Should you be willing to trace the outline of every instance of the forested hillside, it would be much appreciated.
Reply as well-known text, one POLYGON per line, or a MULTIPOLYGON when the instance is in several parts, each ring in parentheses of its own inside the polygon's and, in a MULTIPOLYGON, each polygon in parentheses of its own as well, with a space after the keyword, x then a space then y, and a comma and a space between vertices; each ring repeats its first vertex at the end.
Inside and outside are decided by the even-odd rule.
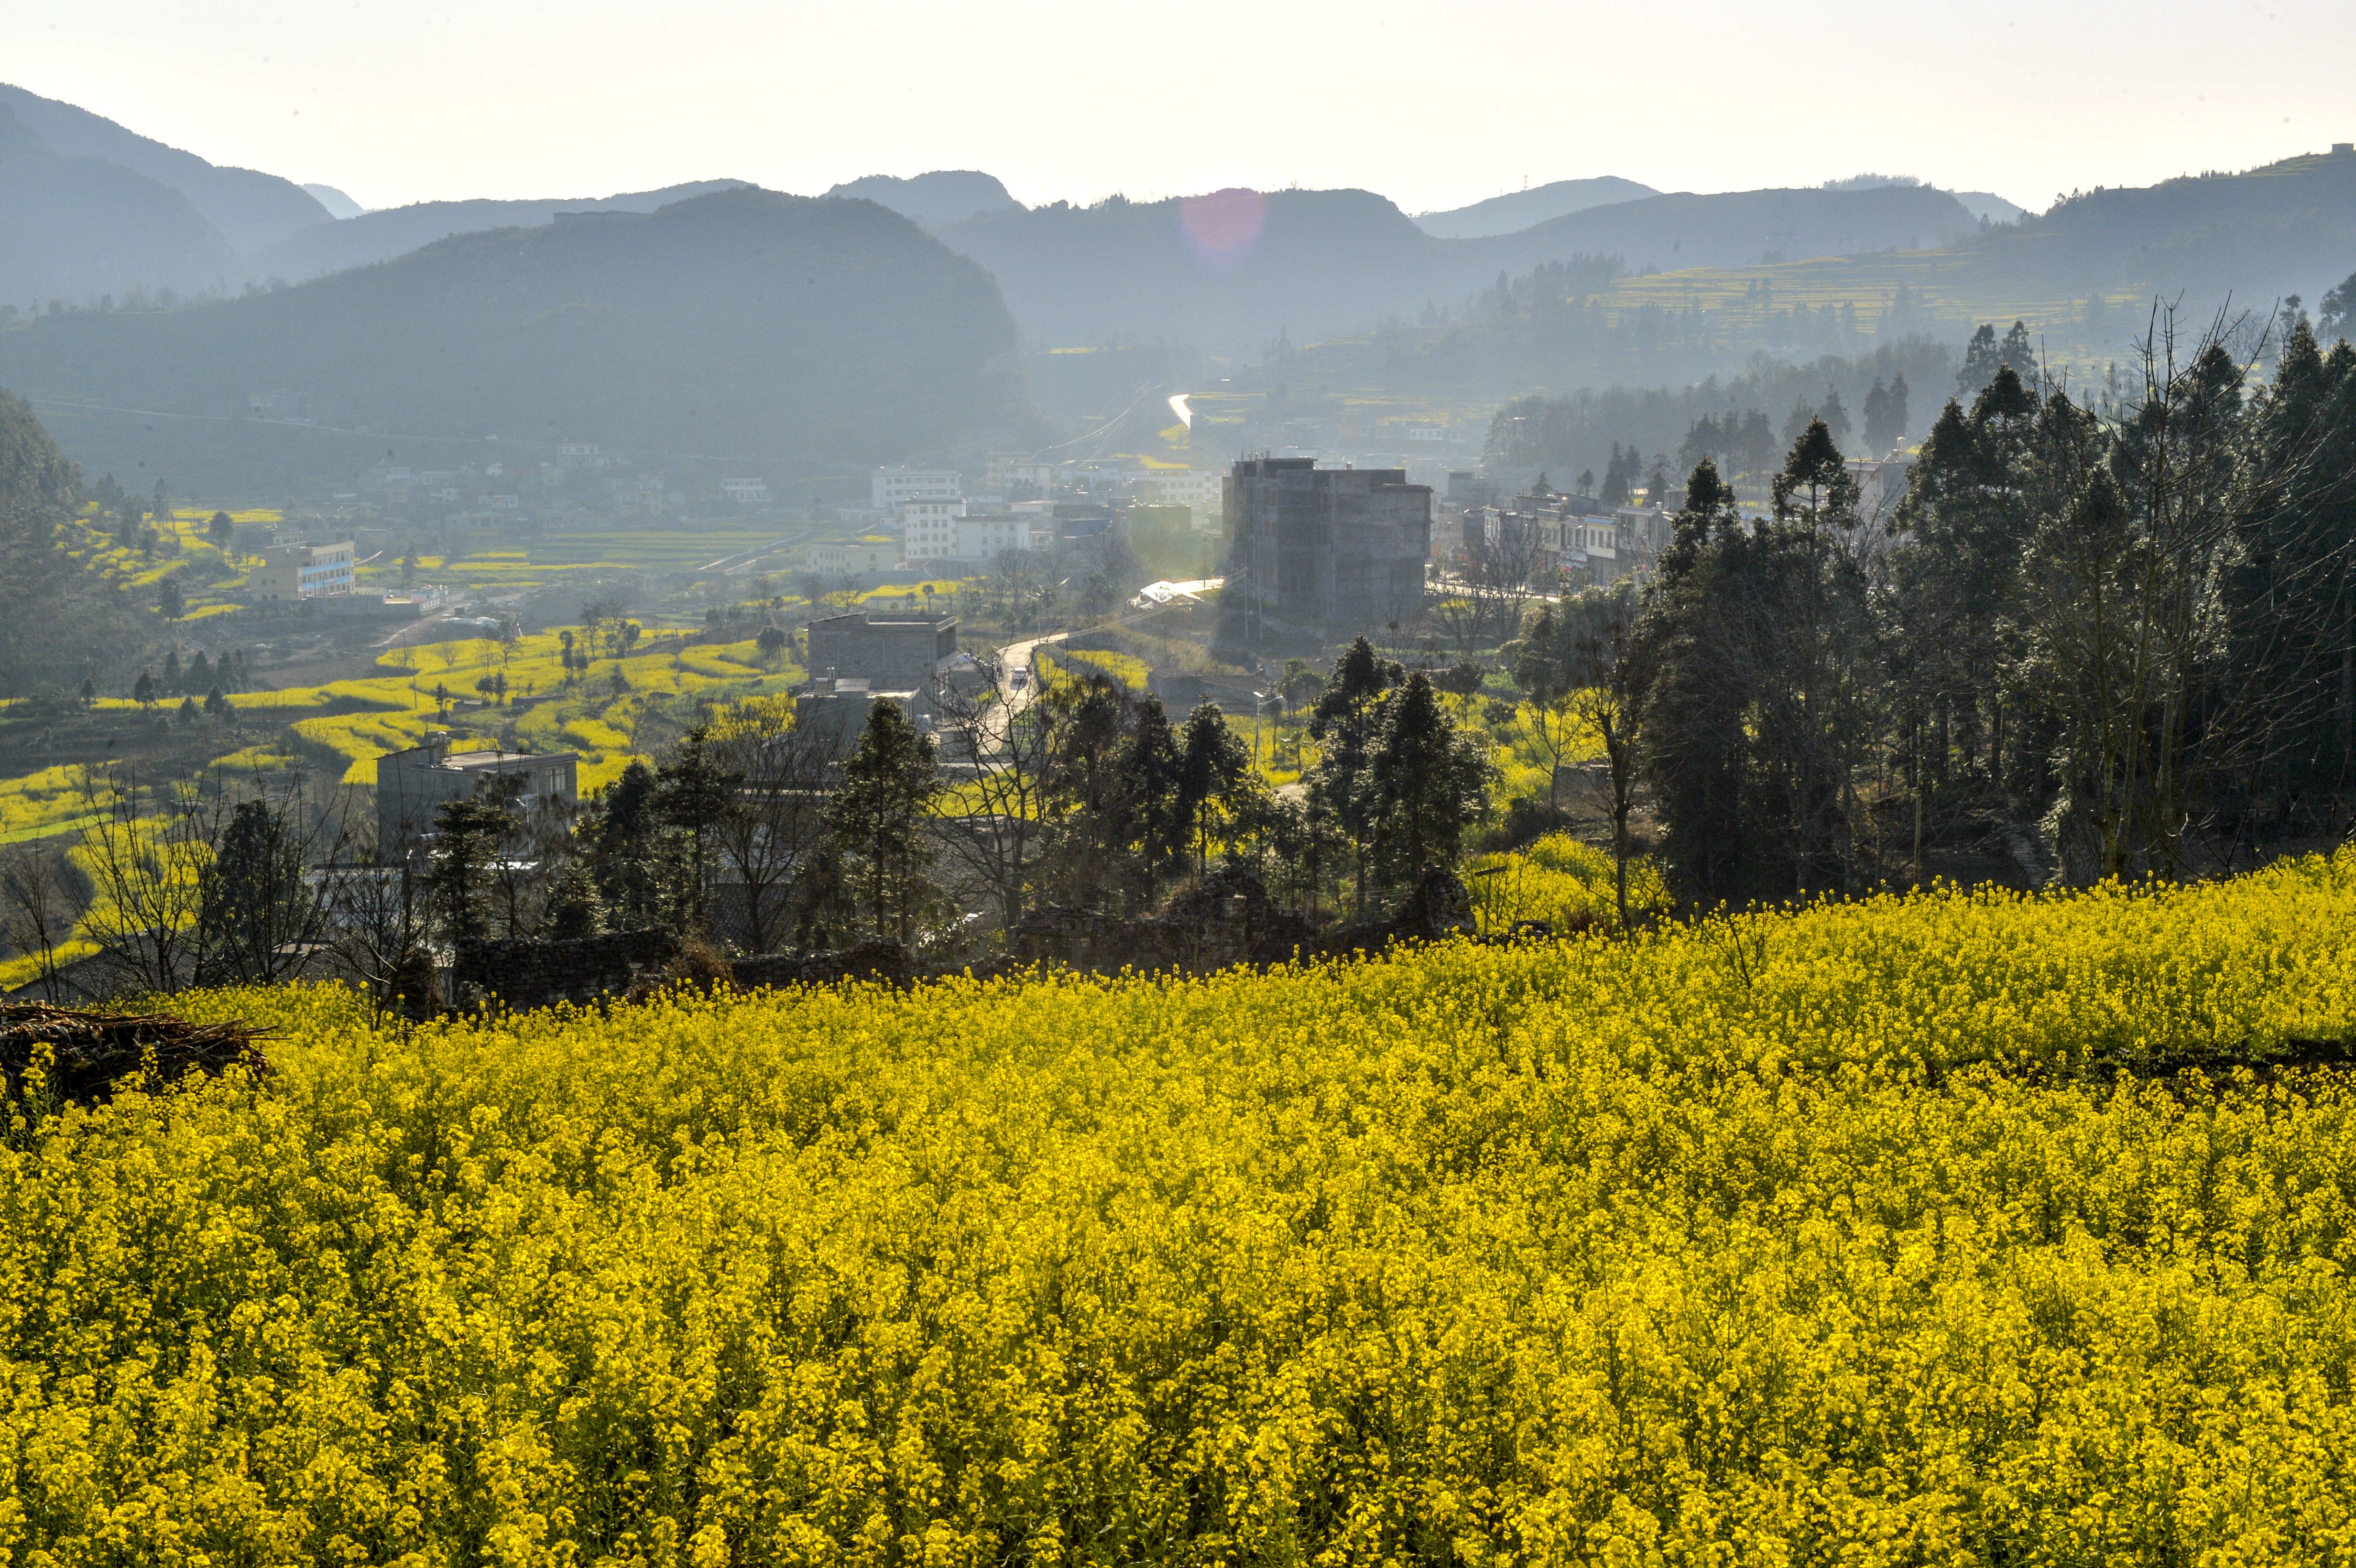
POLYGON ((133 656, 131 617, 111 589, 63 552, 54 536, 80 499, 80 476, 20 399, 0 390, 0 697, 19 697, 43 685, 69 687, 87 677, 106 677, 117 663, 133 656))
POLYGON ((1796 363, 1763 360, 1729 377, 1709 377, 1676 389, 1616 385, 1550 397, 1531 396, 1503 402, 1492 418, 1485 453, 1490 460, 1516 466, 1543 466, 1567 485, 1584 468, 1602 473, 1610 452, 1621 448, 1643 454, 1648 475, 1655 461, 1680 480, 1704 453, 1716 454, 1729 473, 1761 474, 1772 470, 1813 414, 1821 411, 1837 425, 1836 439, 1847 453, 1879 455, 1899 437, 1922 435, 1954 387, 1955 355, 1945 344, 1911 337, 1853 356, 1824 356, 1796 363), (1895 385, 1901 403, 1878 421, 1868 418, 1878 387, 1885 405, 1895 385), (1717 433, 1721 427, 1751 429, 1755 433, 1731 445, 1717 433))
MULTIPOLYGON (((2188 318, 2247 312, 2258 325, 2299 299, 2311 310, 2356 270, 2356 155, 2303 156, 2239 175, 2216 174, 2064 197, 2046 213, 1973 230, 1944 248, 1879 248, 1784 249, 1781 259, 1679 264, 1640 276, 1644 247, 1627 234, 1589 226, 1576 229, 1577 247, 1619 255, 1631 265, 1607 284, 1548 275, 1532 258, 1477 296, 1469 319, 1401 328, 1383 346, 1387 374, 1395 383, 1482 381, 1503 388, 1687 380, 1727 372, 1758 349, 1789 360, 1826 353, 1854 355, 1879 343, 1917 335, 1959 342, 1978 322, 2023 320, 2043 356, 2083 384, 2131 357, 2158 300, 2180 303, 2188 318)), ((1619 208, 1565 219, 1564 225, 1598 224, 1619 208)))
POLYGON ((561 213, 607 212, 650 213, 676 201, 739 187, 742 181, 701 181, 649 191, 567 198, 441 200, 417 203, 329 221, 325 218, 255 251, 250 258, 257 275, 298 283, 347 269, 391 260, 453 236, 499 229, 547 225, 561 213))
MULTIPOLYGON (((255 389, 291 389, 302 400, 314 426, 450 441, 601 442, 645 453, 759 458, 827 472, 946 450, 1036 441, 1039 423, 1015 355, 1015 329, 989 276, 898 216, 871 203, 804 198, 744 188, 692 198, 656 212, 461 236, 392 262, 203 309, 167 313, 64 315, 0 336, 0 383, 28 392, 176 416, 78 416, 70 428, 85 465, 130 473, 166 437, 230 452, 255 389)), ((297 449, 276 453, 268 482, 300 483, 297 449)), ((192 475, 177 464, 166 471, 185 488, 192 475)))
POLYGON ((1092 208, 1055 207, 987 214, 941 229, 943 238, 994 272, 1026 336, 1042 347, 1173 336, 1218 354, 1255 356, 1281 335, 1295 344, 1396 318, 1414 321, 1428 304, 1456 306, 1501 275, 1582 256, 1617 256, 1622 271, 1737 264, 1944 241, 1972 230, 1973 219, 1949 195, 1924 187, 1879 187, 1858 191, 1779 190, 1653 197, 1577 211, 1517 233, 1486 238, 1437 239, 1384 197, 1363 190, 1228 192, 1146 204, 1113 198, 1092 208))

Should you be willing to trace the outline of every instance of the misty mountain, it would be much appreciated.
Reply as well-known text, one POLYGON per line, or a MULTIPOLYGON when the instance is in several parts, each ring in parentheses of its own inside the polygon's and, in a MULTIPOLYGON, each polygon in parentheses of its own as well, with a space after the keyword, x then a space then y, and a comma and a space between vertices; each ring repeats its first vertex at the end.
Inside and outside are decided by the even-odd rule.
POLYGON ((1021 208, 996 177, 978 171, 934 171, 906 178, 886 176, 871 176, 837 185, 826 192, 827 196, 873 200, 933 229, 979 215, 1021 208))
POLYGON ((1476 239, 1513 233, 1565 215, 1598 206, 1633 200, 1662 194, 1649 187, 1617 176, 1558 181, 1534 188, 1507 193, 1454 209, 1416 214, 1413 221, 1426 232, 1439 238, 1476 239))
POLYGON ((1369 325, 1392 315, 1413 319, 1428 303, 1451 306, 1505 271, 1518 275, 1540 262, 1616 255, 1629 271, 1743 264, 1778 259, 1938 245, 1976 229, 1973 217, 1947 194, 1919 187, 1843 191, 1810 189, 1658 196, 1576 211, 1511 235, 1460 240, 1434 238, 1387 199, 1365 191, 1230 192, 1146 204, 1114 198, 1092 208, 1046 207, 986 215, 940 229, 941 238, 992 270, 1033 347, 1094 345, 1118 339, 1181 338, 1219 355, 1255 355, 1281 332, 1296 343, 1369 325))
POLYGON ((1974 270, 2020 286, 2188 293, 2188 303, 2204 311, 2223 304, 2229 293, 2238 304, 2268 311, 2278 295, 2303 291, 2311 299, 2356 268, 2356 152, 2309 155, 2241 173, 2183 176, 2147 187, 2100 188, 2057 200, 2047 211, 1959 247, 1974 270))
POLYGON ((870 202, 803 198, 744 187, 671 204, 650 215, 621 214, 457 236, 392 261, 219 304, 176 312, 53 316, 0 336, 0 384, 135 413, 101 414, 43 403, 67 448, 91 469, 273 494, 326 476, 348 482, 354 450, 400 446, 423 466, 491 451, 536 463, 563 440, 623 446, 649 466, 701 457, 781 473, 827 473, 1001 443, 1035 444, 1041 423, 1020 370, 1014 325, 989 276, 899 216, 870 202), (249 393, 283 389, 304 408, 309 425, 250 418, 249 393), (247 463, 242 474, 193 474, 196 463, 247 463))
POLYGON ((243 168, 218 166, 200 157, 139 135, 114 122, 73 105, 38 96, 20 88, 0 83, 0 108, 7 108, 53 150, 70 158, 97 158, 121 166, 177 191, 240 253, 249 252, 329 217, 320 203, 302 187, 276 176, 243 168))
MULTIPOLYGON (((1786 360, 1877 351, 1916 336, 1957 342, 1979 325, 2025 321, 2042 352, 2072 376, 2102 378, 2108 365, 2131 362, 2160 302, 2179 302, 2182 322, 2204 325, 2215 311, 2249 312, 2262 323, 2295 293, 2313 304, 2356 268, 2356 152, 2309 155, 2238 175, 2213 175, 2061 198, 2048 212, 1972 231, 1950 245, 1626 276, 1599 292, 1588 270, 1539 273, 1530 261, 1515 264, 1507 290, 1483 290, 1474 309, 1442 325, 1337 337, 1295 352, 1286 372, 1292 381, 1407 389, 1494 389, 1696 382, 1733 373, 1758 351, 1786 360)), ((1617 208, 1601 208, 1560 221, 1569 229, 1531 254, 1569 246, 1636 248, 1660 236, 1633 233, 1617 208)), ((1914 197, 1923 190, 1886 182, 1870 194, 1914 197)), ((1629 205, 1635 214, 1672 210, 1675 198, 1629 205)))
POLYGON ((136 286, 187 291, 235 285, 245 278, 245 265, 220 233, 177 190, 106 159, 61 155, 0 102, 0 211, 11 215, 0 227, 0 304, 24 308, 56 297, 78 305, 105 294, 125 295, 136 286))
POLYGON ((1256 354, 1282 331, 1297 341, 1361 326, 1387 314, 1419 309, 1427 298, 1458 287, 1448 256, 1450 243, 1427 236, 1389 200, 1368 192, 1285 190, 1263 195, 1244 190, 1142 204, 1115 197, 1086 209, 1063 204, 984 215, 938 229, 943 240, 991 270, 1027 339, 1035 347, 1092 345, 1115 339, 1180 338, 1223 355, 1256 354))
POLYGON ((388 261, 454 235, 552 223, 559 213, 587 212, 649 213, 677 201, 744 185, 737 180, 692 182, 652 191, 564 199, 432 201, 378 210, 316 224, 251 254, 253 271, 260 275, 300 282, 353 267, 388 261))
POLYGON ((1989 192, 1957 191, 1950 193, 1977 219, 1982 219, 1994 223, 2009 223, 2026 215, 2027 209, 2006 198, 1989 192))
POLYGON ((332 219, 341 219, 360 217, 366 209, 337 187, 319 183, 306 183, 301 187, 315 198, 332 219))
POLYGON ((1708 194, 1678 193, 1589 208, 1489 242, 1509 272, 1576 253, 1618 255, 1632 272, 1732 267, 1777 261, 1941 247, 1976 232, 1976 219, 1950 194, 1927 187, 1886 186, 1861 189, 1772 189, 1708 194))

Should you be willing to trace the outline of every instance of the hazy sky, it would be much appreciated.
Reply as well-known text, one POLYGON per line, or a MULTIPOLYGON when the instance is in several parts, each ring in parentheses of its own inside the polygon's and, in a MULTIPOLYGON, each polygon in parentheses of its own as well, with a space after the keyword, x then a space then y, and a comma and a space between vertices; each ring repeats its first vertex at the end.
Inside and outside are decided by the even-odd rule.
POLYGON ((2341 0, 2060 4, 1763 5, 1700 0, 1672 5, 1355 4, 983 5, 899 0, 834 5, 437 0, 395 5, 237 0, 11 0, 0 9, 0 80, 79 104, 213 160, 338 186, 367 207, 439 197, 589 196, 725 176, 807 194, 862 174, 969 166, 995 173, 1024 202, 1183 194, 1231 185, 1371 187, 1415 210, 1462 204, 1530 182, 1613 173, 1671 190, 1807 185, 1871 168, 2045 207, 2058 191, 2251 165, 2355 137, 2356 5, 2341 0))

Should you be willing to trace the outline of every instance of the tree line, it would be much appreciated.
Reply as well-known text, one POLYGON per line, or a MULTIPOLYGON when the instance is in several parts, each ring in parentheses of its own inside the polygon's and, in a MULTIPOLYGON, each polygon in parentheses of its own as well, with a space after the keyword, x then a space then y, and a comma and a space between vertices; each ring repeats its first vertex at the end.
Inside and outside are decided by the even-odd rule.
POLYGON ((1158 698, 1076 662, 1035 688, 986 664, 977 682, 942 691, 928 728, 887 699, 869 704, 852 734, 778 698, 714 705, 657 760, 633 762, 611 785, 579 802, 526 797, 512 779, 439 805, 422 848, 380 846, 348 798, 315 803, 298 773, 231 775, 151 788, 124 773, 91 774, 77 859, 95 894, 83 912, 58 857, 18 852, 0 880, 11 942, 53 980, 70 932, 103 948, 125 987, 151 993, 336 972, 384 997, 424 995, 437 950, 505 939, 558 940, 652 928, 693 933, 747 954, 821 950, 880 940, 969 950, 1044 904, 1124 914, 1147 913, 1213 870, 1258 880, 1274 899, 1315 917, 1369 912, 1461 857, 1466 827, 1482 813, 1491 770, 1478 739, 1462 732, 1426 675, 1380 656, 1362 637, 1323 680, 1303 666, 1285 682, 1323 752, 1295 788, 1269 789, 1242 733, 1213 701, 1173 718, 1158 698))
POLYGON ((1949 400, 1923 443, 1895 515, 1879 528, 1858 515, 1858 487, 1824 419, 1811 419, 1773 475, 1767 516, 1746 516, 1714 458, 1696 462, 1654 583, 1644 593, 1597 594, 1543 614, 1523 644, 1524 686, 1607 709, 1613 768, 1649 793, 1665 860, 1687 896, 1700 903, 1848 892, 1918 877, 1939 848, 1979 845, 2039 878, 2194 874, 2242 865, 2271 841, 2344 831, 2356 737, 2356 352, 2344 340, 2327 355, 2303 324, 2281 344, 2271 380, 2256 374, 2270 342, 2222 317, 2193 334, 2159 314, 2126 396, 2102 413, 2061 380, 1997 353, 1977 395, 1949 400))
POLYGON ((1558 475, 1603 469, 1614 446, 1651 454, 1642 464, 1647 475, 1655 465, 1684 475, 1704 454, 1714 456, 1722 475, 1772 473, 1776 453, 1787 449, 1806 422, 1794 413, 1841 411, 1828 424, 1862 417, 1869 456, 1919 432, 1916 411, 1903 391, 1894 410, 1889 403, 1895 387, 1936 390, 1954 384, 1959 368, 1955 353, 1947 344, 1919 337, 1881 344, 1869 353, 1824 356, 1799 365, 1756 355, 1742 374, 1721 379, 1714 376, 1681 389, 1614 387, 1553 397, 1533 395, 1503 403, 1492 419, 1483 454, 1490 464, 1544 466, 1558 475))

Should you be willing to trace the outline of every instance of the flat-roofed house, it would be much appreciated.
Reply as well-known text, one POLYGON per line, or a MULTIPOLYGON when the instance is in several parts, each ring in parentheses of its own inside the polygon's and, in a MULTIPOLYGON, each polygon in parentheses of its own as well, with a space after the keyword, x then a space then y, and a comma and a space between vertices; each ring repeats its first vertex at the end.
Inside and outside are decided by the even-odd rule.
POLYGON ((500 787, 516 791, 518 806, 527 812, 550 800, 569 804, 577 799, 577 752, 451 752, 447 734, 436 732, 423 745, 380 757, 376 789, 379 857, 387 862, 413 849, 434 828, 434 811, 443 804, 500 787))

